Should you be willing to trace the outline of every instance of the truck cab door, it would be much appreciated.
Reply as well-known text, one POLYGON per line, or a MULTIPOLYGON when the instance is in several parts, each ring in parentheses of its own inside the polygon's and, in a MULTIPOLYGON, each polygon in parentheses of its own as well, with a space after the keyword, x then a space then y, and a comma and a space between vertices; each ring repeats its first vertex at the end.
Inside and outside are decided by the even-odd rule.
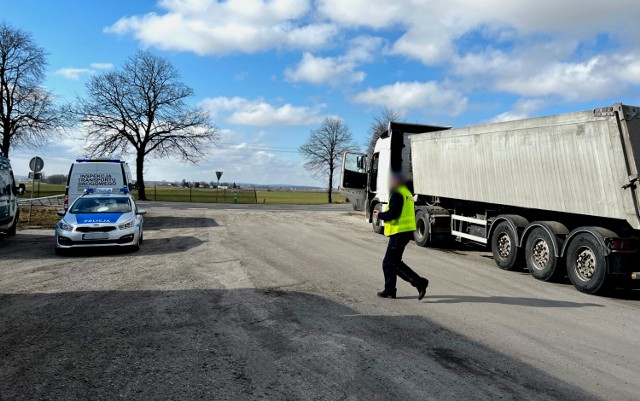
POLYGON ((368 178, 367 169, 368 165, 367 160, 367 155, 358 153, 345 152, 343 155, 340 193, 348 199, 352 203, 354 210, 364 210, 367 197, 367 182, 368 178))

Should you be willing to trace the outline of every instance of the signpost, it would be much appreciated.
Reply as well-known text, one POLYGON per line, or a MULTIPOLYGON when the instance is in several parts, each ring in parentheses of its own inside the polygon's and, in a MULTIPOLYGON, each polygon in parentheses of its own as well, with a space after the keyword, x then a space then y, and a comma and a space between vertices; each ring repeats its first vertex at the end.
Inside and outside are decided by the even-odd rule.
POLYGON ((223 173, 222 171, 216 171, 217 180, 216 193, 216 204, 218 201, 218 195, 220 179, 222 177, 223 173))
POLYGON ((29 174, 30 178, 32 178, 31 195, 31 200, 30 204, 29 213, 28 224, 30 224, 32 213, 35 184, 36 179, 40 180, 42 176, 41 172, 44 167, 44 160, 36 155, 30 160, 29 165, 31 171, 29 174))

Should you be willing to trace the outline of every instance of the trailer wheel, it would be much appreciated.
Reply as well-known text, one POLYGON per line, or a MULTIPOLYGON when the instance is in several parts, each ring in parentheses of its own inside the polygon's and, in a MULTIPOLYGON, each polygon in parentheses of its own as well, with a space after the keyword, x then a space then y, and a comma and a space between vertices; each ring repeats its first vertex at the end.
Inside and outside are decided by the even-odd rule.
POLYGON ((574 237, 568 247, 566 254, 567 273, 573 285, 580 291, 589 294, 596 294, 604 292, 607 288, 607 280, 608 260, 604 253, 604 249, 597 239, 592 234, 586 233, 580 233, 574 237))
POLYGON ((550 235, 545 229, 538 227, 533 230, 528 237, 525 248, 526 265, 532 276, 539 280, 547 281, 555 276, 558 260, 554 252, 553 240, 550 235))
POLYGON ((495 262, 502 270, 513 270, 520 266, 519 254, 517 244, 517 237, 510 224, 506 222, 500 222, 491 235, 491 248, 495 262))
MULTIPOLYGON (((384 227, 381 220, 374 216, 372 219, 372 227, 374 232, 378 234, 383 234, 384 230, 384 227)), ((378 210, 376 211, 382 212, 382 205, 381 203, 377 203, 374 207, 374 211, 378 210)))
POLYGON ((414 237, 416 244, 423 247, 427 247, 431 244, 430 235, 430 215, 423 210, 419 210, 416 214, 416 229, 414 232, 414 237))

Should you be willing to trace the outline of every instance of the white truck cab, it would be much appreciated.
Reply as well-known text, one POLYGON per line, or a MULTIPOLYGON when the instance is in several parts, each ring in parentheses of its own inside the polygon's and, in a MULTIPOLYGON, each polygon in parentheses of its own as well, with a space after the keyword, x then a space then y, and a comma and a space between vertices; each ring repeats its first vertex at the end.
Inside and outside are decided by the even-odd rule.
POLYGON ((0 234, 15 235, 19 218, 19 209, 17 200, 17 196, 23 195, 25 191, 25 185, 21 184, 17 187, 10 162, 0 151, 0 234))
POLYGON ((391 122, 386 130, 378 140, 371 156, 363 154, 346 152, 343 157, 340 193, 350 200, 355 210, 365 210, 367 219, 373 226, 374 232, 381 233, 383 229, 383 223, 373 217, 373 210, 383 211, 389 201, 389 178, 392 172, 401 172, 409 179, 408 186, 412 191, 412 175, 411 152, 409 136, 420 133, 448 130, 451 127, 445 127, 391 122))

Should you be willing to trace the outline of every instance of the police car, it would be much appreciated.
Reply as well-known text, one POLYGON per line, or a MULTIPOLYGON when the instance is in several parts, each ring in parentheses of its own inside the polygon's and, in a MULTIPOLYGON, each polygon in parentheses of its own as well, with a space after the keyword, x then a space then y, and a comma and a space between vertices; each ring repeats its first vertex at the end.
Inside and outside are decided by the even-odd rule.
POLYGON ((143 216, 147 212, 138 208, 126 187, 121 189, 87 189, 83 195, 76 199, 67 211, 59 211, 58 215, 62 217, 56 226, 56 253, 61 254, 70 249, 92 247, 129 247, 137 251, 143 240, 143 216))

